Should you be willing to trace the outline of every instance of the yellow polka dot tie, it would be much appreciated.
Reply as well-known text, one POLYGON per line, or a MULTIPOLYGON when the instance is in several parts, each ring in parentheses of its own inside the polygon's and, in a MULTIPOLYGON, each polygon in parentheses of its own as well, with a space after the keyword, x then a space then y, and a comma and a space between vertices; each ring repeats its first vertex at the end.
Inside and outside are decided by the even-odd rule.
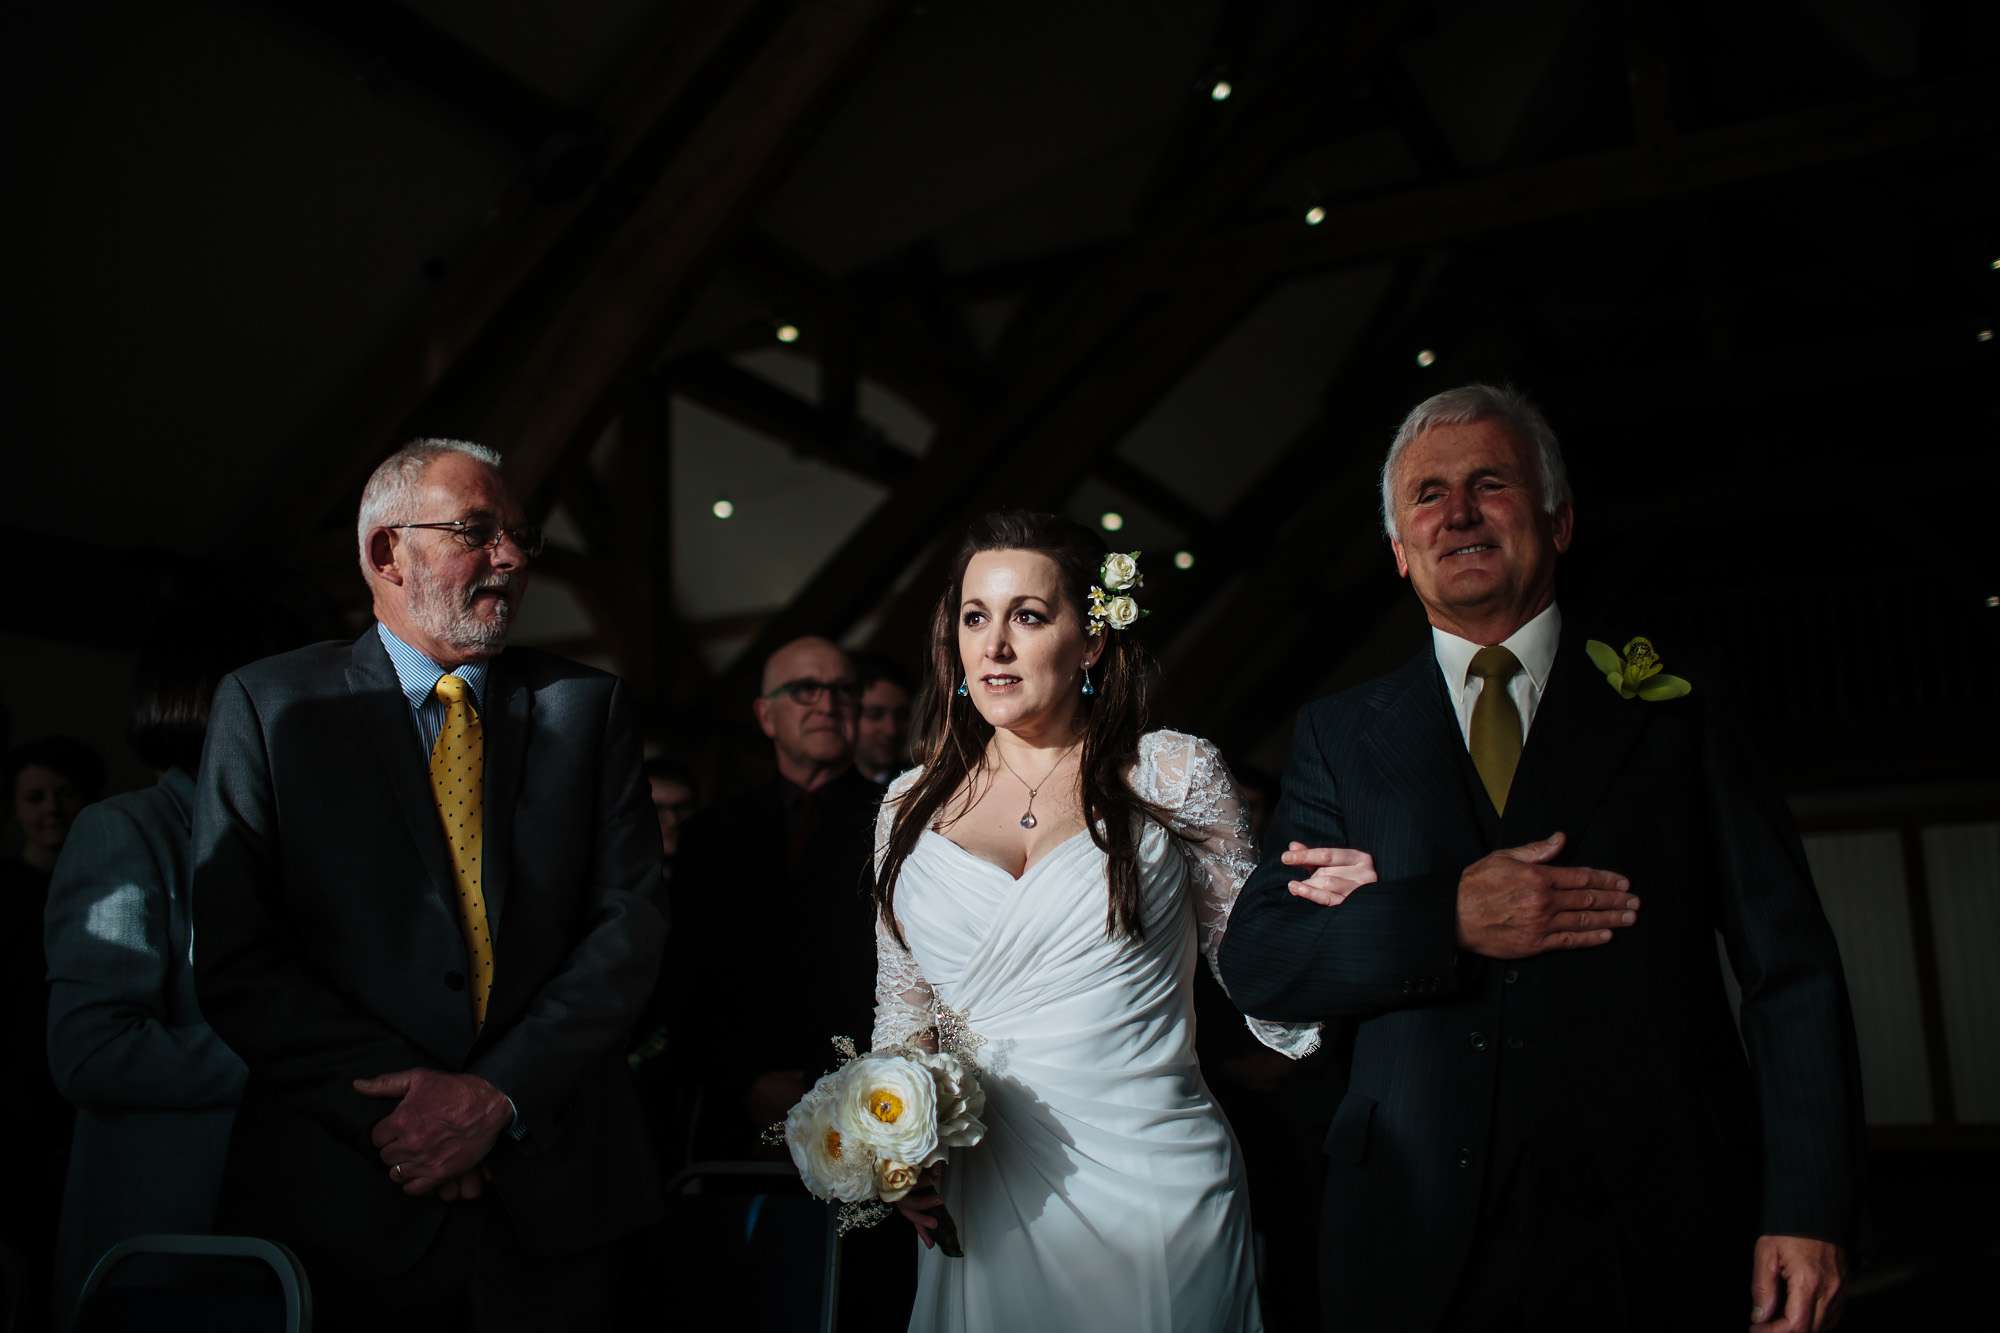
POLYGON ((444 721, 429 760, 429 777, 453 867, 463 932, 469 961, 471 997, 476 1024, 483 1025, 494 977, 494 953, 481 882, 483 829, 483 729, 464 680, 449 674, 440 678, 434 690, 444 706, 444 721))

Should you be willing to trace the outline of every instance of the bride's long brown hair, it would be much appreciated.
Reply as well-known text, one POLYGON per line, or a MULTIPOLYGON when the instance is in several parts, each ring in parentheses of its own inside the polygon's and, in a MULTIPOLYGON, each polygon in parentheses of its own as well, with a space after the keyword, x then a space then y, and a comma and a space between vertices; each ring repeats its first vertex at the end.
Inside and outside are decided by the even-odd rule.
MULTIPOLYGON (((887 850, 875 880, 874 897, 881 918, 900 943, 903 939, 894 914, 895 887, 901 868, 925 829, 970 776, 986 767, 986 748, 994 732, 969 699, 957 694, 963 672, 958 643, 958 617, 966 568, 974 554, 1017 549, 1042 554, 1056 563, 1067 608, 1080 625, 1086 623, 1089 589, 1098 579, 1107 548, 1095 532, 1069 519, 1046 513, 1006 509, 984 515, 970 526, 954 561, 952 578, 936 606, 932 623, 929 668, 920 688, 916 709, 917 749, 924 771, 898 800, 887 850)), ((1108 855, 1107 933, 1142 939, 1137 845, 1146 818, 1170 827, 1167 815, 1133 793, 1127 780, 1148 722, 1154 663, 1130 631, 1105 629, 1105 648, 1091 674, 1096 693, 1080 698, 1083 735, 1079 768, 1083 818, 1095 844, 1108 855)))

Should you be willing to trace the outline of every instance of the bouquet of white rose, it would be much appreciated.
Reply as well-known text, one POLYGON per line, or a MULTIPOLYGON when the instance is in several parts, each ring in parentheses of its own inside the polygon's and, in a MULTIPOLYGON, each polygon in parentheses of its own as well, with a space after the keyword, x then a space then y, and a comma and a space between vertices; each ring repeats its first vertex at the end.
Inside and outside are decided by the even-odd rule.
MULTIPOLYGON (((782 1136, 808 1190, 817 1197, 842 1204, 841 1232, 886 1218, 891 1206, 913 1190, 924 1171, 945 1159, 945 1149, 971 1147, 983 1140, 985 1095, 969 1062, 951 1053, 933 1053, 911 1045, 889 1047, 856 1057, 845 1040, 838 1044, 851 1058, 819 1080, 785 1118, 782 1136)), ((963 1257, 950 1215, 939 1209, 936 1241, 945 1255, 963 1257)))

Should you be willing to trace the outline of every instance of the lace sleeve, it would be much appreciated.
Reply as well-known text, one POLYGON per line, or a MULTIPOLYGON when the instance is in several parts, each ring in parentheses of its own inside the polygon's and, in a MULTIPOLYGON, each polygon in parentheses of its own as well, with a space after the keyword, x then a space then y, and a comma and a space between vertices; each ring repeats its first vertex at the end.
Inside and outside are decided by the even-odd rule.
MULTIPOLYGON (((1179 842, 1189 862, 1199 945, 1212 973, 1220 985, 1219 956, 1228 921, 1242 887, 1257 866, 1258 855, 1246 811, 1218 749, 1205 739, 1171 733, 1155 733, 1150 740, 1154 799, 1173 812, 1179 829, 1192 837, 1179 842)), ((1261 1043, 1296 1060, 1311 1054, 1321 1045, 1319 1023, 1283 1023, 1245 1016, 1246 1025, 1261 1043)))
MULTIPOLYGON (((922 1036, 933 1027, 933 994, 912 954, 898 942, 878 913, 876 923, 877 971, 874 1018, 870 1050, 915 1040, 929 1047, 934 1039, 922 1036)), ((887 853, 897 805, 921 770, 910 770, 891 782, 877 816, 874 864, 878 877, 887 853)))

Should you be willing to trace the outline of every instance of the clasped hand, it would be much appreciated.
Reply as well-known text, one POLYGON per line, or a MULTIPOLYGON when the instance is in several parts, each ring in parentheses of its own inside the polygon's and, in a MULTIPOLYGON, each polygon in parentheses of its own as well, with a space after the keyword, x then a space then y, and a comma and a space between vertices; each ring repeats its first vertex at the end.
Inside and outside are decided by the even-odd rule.
POLYGON ((365 1096, 400 1099, 396 1108, 374 1126, 370 1138, 394 1180, 407 1195, 418 1196, 437 1191, 444 1199, 477 1198, 488 1175, 480 1165, 513 1117, 505 1096, 484 1079, 472 1075, 417 1068, 354 1081, 353 1087, 365 1096))

